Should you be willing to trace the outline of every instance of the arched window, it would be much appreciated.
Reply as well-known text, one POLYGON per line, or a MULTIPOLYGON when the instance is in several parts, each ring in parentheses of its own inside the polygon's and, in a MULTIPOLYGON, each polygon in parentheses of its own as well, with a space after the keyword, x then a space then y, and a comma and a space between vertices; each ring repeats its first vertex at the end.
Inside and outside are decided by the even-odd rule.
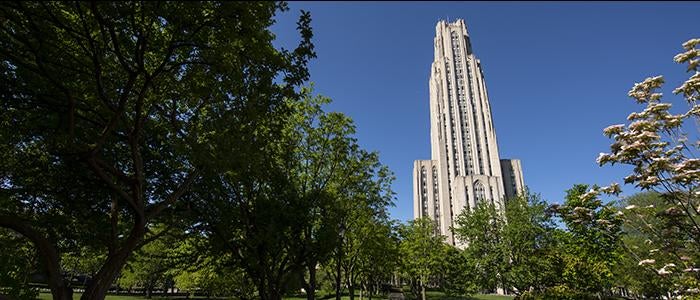
POLYGON ((477 181, 474 182, 475 200, 475 201, 477 204, 486 200, 485 188, 481 182, 477 180, 477 181))

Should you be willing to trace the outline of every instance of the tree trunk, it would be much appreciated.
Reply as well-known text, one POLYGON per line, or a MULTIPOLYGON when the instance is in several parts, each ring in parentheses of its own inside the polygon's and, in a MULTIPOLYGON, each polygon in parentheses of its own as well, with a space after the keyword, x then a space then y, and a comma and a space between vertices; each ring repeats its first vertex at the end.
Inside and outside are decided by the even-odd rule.
POLYGON ((0 216, 0 226, 17 232, 31 241, 43 259, 45 271, 48 278, 48 284, 54 300, 72 300, 73 292, 72 288, 68 286, 61 272, 60 263, 60 256, 56 248, 49 240, 23 220, 14 216, 6 216, 0 216))
POLYGON ((360 291, 359 300, 363 300, 363 292, 364 286, 362 283, 360 286, 360 291))
POLYGON ((339 250, 339 254, 337 256, 337 261, 335 278, 336 288, 336 300, 341 300, 341 261, 342 253, 341 255, 342 250, 339 250))
POLYGON ((425 286, 423 280, 420 281, 421 289, 421 296, 422 300, 426 300, 426 295, 425 286))
POLYGON ((86 287, 85 291, 81 297, 81 300, 103 300, 105 297, 107 292, 126 262, 128 255, 121 250, 120 252, 109 257, 98 273, 92 278, 93 280, 86 287))
POLYGON ((109 254, 106 261, 96 275, 92 279, 91 283, 87 286, 80 300, 104 300, 107 292, 130 256, 142 240, 145 234, 146 223, 144 219, 137 221, 134 225, 128 238, 120 249, 109 254))
POLYGON ((281 300, 282 298, 280 288, 281 284, 276 280, 274 276, 270 274, 265 274, 266 278, 261 278, 258 284, 259 295, 259 299, 264 300, 281 300))
POLYGON ((266 287, 265 280, 262 278, 260 278, 257 283, 257 287, 258 291, 259 299, 263 300, 267 300, 268 298, 266 294, 266 287))
POLYGON ((315 262, 313 265, 309 265, 308 267, 309 271, 309 281, 307 285, 307 291, 306 289, 307 296, 307 300, 313 300, 315 299, 316 279, 316 269, 315 262))

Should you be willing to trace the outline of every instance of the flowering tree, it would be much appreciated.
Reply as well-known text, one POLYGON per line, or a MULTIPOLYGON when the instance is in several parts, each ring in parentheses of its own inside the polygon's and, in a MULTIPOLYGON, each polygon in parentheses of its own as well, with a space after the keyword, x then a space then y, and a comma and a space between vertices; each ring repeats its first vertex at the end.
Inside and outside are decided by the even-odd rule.
POLYGON ((665 83, 662 76, 652 77, 634 85, 628 95, 646 107, 640 112, 633 112, 628 117, 629 124, 612 125, 604 129, 604 134, 614 140, 610 153, 601 153, 597 160, 600 165, 621 163, 634 166, 632 173, 624 179, 625 183, 633 184, 644 190, 652 190, 660 193, 670 207, 654 215, 640 213, 641 208, 631 204, 623 210, 627 222, 631 224, 647 224, 637 229, 649 233, 650 238, 647 243, 654 245, 646 257, 641 257, 638 264, 642 267, 654 268, 659 276, 665 276, 673 279, 675 287, 673 291, 683 295, 697 294, 699 285, 698 274, 700 263, 700 161, 699 157, 700 143, 697 138, 700 121, 700 106, 696 103, 700 98, 700 49, 697 48, 700 43, 700 39, 692 39, 683 44, 684 52, 675 56, 674 61, 687 64, 687 72, 693 74, 681 85, 672 92, 683 96, 689 107, 685 112, 676 115, 671 112, 671 103, 662 102, 662 95, 658 90, 665 83), (644 218, 660 218, 664 222, 650 222, 644 218), (695 126, 694 132, 688 130, 695 126), (650 224, 658 224, 658 228, 650 224))

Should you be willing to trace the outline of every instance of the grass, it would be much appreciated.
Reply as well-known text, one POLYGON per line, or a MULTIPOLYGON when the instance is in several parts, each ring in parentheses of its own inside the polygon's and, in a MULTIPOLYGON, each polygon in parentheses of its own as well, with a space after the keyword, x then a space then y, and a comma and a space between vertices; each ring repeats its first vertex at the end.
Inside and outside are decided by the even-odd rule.
MULTIPOLYGON (((447 297, 444 293, 436 291, 427 291, 426 294, 428 300, 510 300, 515 298, 511 296, 491 295, 475 295, 471 297, 447 297)), ((113 295, 107 295, 105 300, 145 300, 145 297, 137 296, 113 295)), ((52 300, 52 297, 50 293, 40 293, 37 299, 40 300, 52 300)), ((298 297, 287 297, 283 300, 306 300, 306 298, 298 297)), ((74 293, 73 298, 76 299, 80 299, 81 293, 74 293)), ((341 300, 350 300, 349 296, 343 296, 341 300)), ((151 300, 163 299, 164 298, 154 297, 151 300)), ((408 293, 405 293, 408 299, 412 296, 408 293)), ((356 294, 355 299, 359 300, 359 294, 356 294)), ((381 299, 384 297, 375 297, 372 299, 381 299)), ((192 298, 189 299, 195 299, 200 297, 192 298)), ((365 296, 363 299, 367 299, 365 296)))
POLYGON ((514 299, 514 296, 510 296, 494 295, 476 295, 472 297, 480 300, 509 300, 514 299))
MULTIPOLYGON (((111 295, 107 294, 104 300, 158 300, 169 299, 173 300, 178 299, 185 299, 181 296, 176 298, 175 297, 171 298, 166 297, 154 296, 150 299, 148 299, 142 296, 122 295, 111 295)), ((37 300, 52 300, 52 294, 47 292, 47 293, 41 292, 37 298, 37 300)), ((79 300, 83 293, 73 293, 73 300, 79 300)), ((202 299, 206 299, 202 296, 198 296, 192 297, 192 296, 188 298, 193 300, 202 299)))
MULTIPOLYGON (((104 300, 138 300, 147 299, 144 297, 134 296, 114 295, 107 295, 104 300)), ((37 299, 40 300, 52 300, 52 295, 49 293, 40 293, 37 299)), ((73 299, 80 299, 82 293, 74 293, 73 295, 73 299)))
MULTIPOLYGON (((446 296, 443 292, 437 291, 426 291, 426 296, 427 300, 511 300, 515 298, 512 296, 494 295, 488 294, 477 294, 469 297, 461 296, 446 296)), ((415 299, 413 294, 409 293, 411 292, 404 291, 404 295, 406 296, 406 299, 415 299)))

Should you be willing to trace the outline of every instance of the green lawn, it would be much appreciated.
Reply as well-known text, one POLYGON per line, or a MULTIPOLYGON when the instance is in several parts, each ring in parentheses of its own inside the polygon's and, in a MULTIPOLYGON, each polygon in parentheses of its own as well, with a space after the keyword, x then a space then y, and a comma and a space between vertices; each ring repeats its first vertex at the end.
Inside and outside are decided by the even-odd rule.
MULTIPOLYGON (((140 300, 145 299, 147 298, 135 296, 108 295, 105 298, 105 300, 140 300)), ((52 300, 52 297, 50 293, 40 293, 37 299, 44 300, 52 300)), ((80 293, 74 293, 73 295, 73 299, 80 299, 80 298, 82 294, 80 293)))
MULTIPOLYGON (((145 297, 139 296, 115 295, 106 295, 105 300, 156 300, 169 299, 167 298, 159 297, 155 297, 155 296, 150 299, 146 299, 145 297)), ((40 293, 37 300, 52 300, 52 297, 50 293, 40 293)), ((82 294, 83 293, 73 293, 73 300, 79 300, 82 294)), ((198 296, 194 297, 188 297, 193 300, 200 299, 206 299, 202 296, 198 296)), ((171 299, 184 299, 181 297, 176 298, 171 299)))
POLYGON ((492 295, 475 295, 473 298, 481 300, 509 300, 514 299, 514 296, 510 296, 492 295))
MULTIPOLYGON (((475 295, 469 298, 463 297, 447 297, 441 292, 431 291, 426 292, 428 300, 510 300, 515 297, 510 296, 488 295, 475 295)), ((135 296, 129 296, 107 295, 105 300, 145 300, 145 297, 135 296)), ((40 293, 37 299, 40 300, 52 300, 51 293, 40 293)), ((306 298, 294 297, 283 298, 286 300, 306 300, 306 298)), ((82 294, 80 293, 74 293, 74 299, 79 299, 82 294)), ((351 299, 347 296, 344 296, 340 299, 345 300, 351 299)), ((354 299, 359 300, 359 294, 358 293, 354 299)), ((373 299, 380 299, 382 298, 373 297, 373 299)), ((154 297, 153 299, 159 299, 154 297)), ((365 296, 363 299, 367 299, 365 296)))
MULTIPOLYGON (((426 291, 426 296, 427 300, 509 300, 514 299, 514 296, 489 295, 479 294, 468 297, 459 296, 455 297, 450 297, 446 296, 443 292, 437 291, 426 291)), ((404 291, 404 296, 405 294, 407 299, 414 299, 412 293, 404 291)))

